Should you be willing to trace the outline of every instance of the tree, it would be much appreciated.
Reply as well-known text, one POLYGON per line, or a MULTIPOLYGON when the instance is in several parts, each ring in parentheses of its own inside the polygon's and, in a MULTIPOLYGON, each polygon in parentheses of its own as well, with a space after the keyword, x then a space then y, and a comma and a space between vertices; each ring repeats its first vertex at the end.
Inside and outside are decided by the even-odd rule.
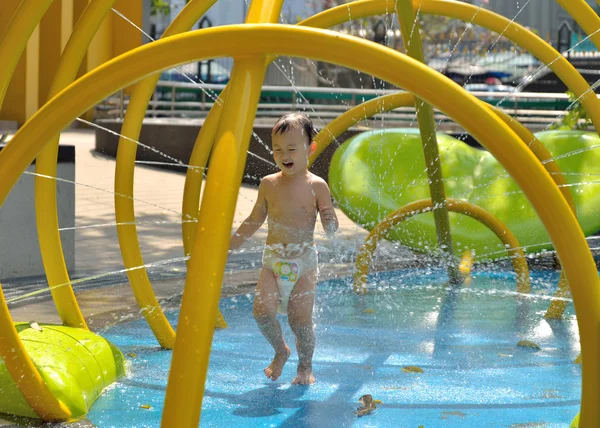
POLYGON ((571 107, 564 116, 562 116, 560 120, 554 123, 550 127, 551 130, 584 130, 593 124, 579 101, 573 92, 568 91, 567 93, 571 107))
POLYGON ((151 16, 163 15, 168 16, 170 12, 170 4, 168 1, 162 0, 151 0, 151 4, 150 13, 151 16))
MULTIPOLYGON (((362 18, 344 23, 333 28, 343 33, 371 40, 399 51, 404 52, 404 47, 400 33, 399 25, 393 8, 394 3, 390 2, 391 10, 385 15, 362 18)), ((328 86, 357 87, 370 89, 382 87, 386 84, 365 74, 326 63, 320 63, 316 68, 309 65, 302 70, 315 74, 321 84, 328 86)), ((436 42, 447 39, 450 31, 457 31, 457 21, 444 17, 429 15, 419 14, 417 19, 420 29, 420 34, 423 41, 426 62, 438 50, 429 48, 436 42)), ((343 0, 317 0, 311 4, 316 13, 348 2, 343 0)))

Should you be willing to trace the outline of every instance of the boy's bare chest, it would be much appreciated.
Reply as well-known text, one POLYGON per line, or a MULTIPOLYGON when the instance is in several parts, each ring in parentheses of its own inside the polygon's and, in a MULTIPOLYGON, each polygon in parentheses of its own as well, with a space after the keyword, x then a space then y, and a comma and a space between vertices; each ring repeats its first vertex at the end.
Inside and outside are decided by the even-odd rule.
POLYGON ((310 185, 297 186, 292 185, 288 186, 281 186, 267 199, 269 215, 282 215, 309 214, 315 215, 316 211, 316 197, 310 185))

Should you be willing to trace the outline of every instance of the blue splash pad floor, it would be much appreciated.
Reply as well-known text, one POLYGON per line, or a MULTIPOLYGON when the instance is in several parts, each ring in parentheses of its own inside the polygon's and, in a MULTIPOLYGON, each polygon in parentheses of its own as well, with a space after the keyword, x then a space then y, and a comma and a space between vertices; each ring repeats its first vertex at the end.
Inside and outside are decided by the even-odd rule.
MULTIPOLYGON (((412 270, 391 272, 374 276, 371 282, 373 290, 364 297, 351 293, 346 279, 319 283, 315 313, 317 344, 313 364, 317 383, 308 387, 291 385, 297 362, 293 338, 285 318, 280 318, 292 354, 278 382, 267 380, 262 372, 272 359, 272 351, 252 319, 252 295, 222 299, 220 307, 231 328, 215 332, 203 406, 201 427, 320 427, 324 426, 389 427, 520 426, 567 427, 580 407, 581 369, 573 361, 579 353, 579 339, 571 305, 563 320, 547 322, 543 317, 558 278, 554 273, 533 273, 532 294, 525 298, 516 296, 514 274, 478 274, 467 288, 452 293, 444 284, 445 276, 442 271, 412 270), (367 393, 382 402, 372 414, 359 418, 354 414, 360 397, 367 393), (526 339, 536 342, 542 350, 516 347, 517 342, 526 339), (402 366, 417 365, 425 372, 419 374, 403 372, 402 366)), ((118 324, 103 334, 125 352, 133 355, 128 376, 106 392, 94 405, 88 417, 98 427, 159 427, 172 352, 159 349, 144 320, 118 324)), ((169 318, 175 324, 178 313, 169 313, 169 318)))

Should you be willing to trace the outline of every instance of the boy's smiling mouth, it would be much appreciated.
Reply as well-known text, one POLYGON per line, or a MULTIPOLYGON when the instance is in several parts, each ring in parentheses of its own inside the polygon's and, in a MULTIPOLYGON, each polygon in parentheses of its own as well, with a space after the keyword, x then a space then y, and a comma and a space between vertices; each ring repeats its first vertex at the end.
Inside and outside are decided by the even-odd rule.
POLYGON ((294 163, 292 162, 282 162, 282 164, 284 167, 289 169, 293 167, 294 163))

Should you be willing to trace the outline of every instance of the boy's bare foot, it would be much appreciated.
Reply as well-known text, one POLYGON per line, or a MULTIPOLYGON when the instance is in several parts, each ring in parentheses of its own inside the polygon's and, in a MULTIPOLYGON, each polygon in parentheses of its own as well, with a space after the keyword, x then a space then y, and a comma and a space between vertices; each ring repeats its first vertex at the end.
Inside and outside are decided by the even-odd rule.
POLYGON ((282 372, 283 368, 291 353, 290 349, 286 345, 284 353, 276 353, 270 365, 266 368, 264 370, 266 377, 274 381, 278 379, 282 372))
POLYGON ((309 385, 314 383, 315 379, 312 373, 312 368, 304 369, 298 368, 297 375, 294 379, 293 378, 292 384, 304 385, 309 385))

